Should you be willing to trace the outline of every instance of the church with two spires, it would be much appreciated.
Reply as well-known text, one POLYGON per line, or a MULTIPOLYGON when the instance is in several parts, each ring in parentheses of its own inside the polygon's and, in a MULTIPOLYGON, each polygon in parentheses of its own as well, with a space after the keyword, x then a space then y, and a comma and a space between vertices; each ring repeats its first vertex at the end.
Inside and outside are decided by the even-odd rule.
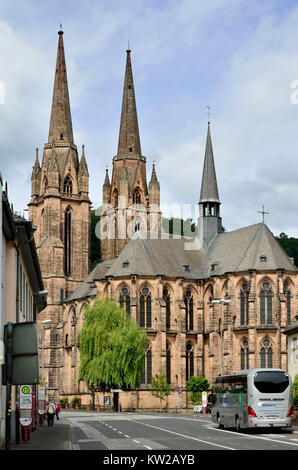
MULTIPOLYGON (((194 188, 193 199, 199 199, 198 233, 193 241, 163 234, 160 206, 160 186, 154 164, 149 183, 147 178, 146 157, 142 155, 131 60, 131 50, 127 50, 119 136, 117 153, 114 157, 111 178, 107 170, 103 177, 100 237, 101 261, 91 271, 90 266, 90 226, 91 202, 89 198, 89 174, 84 146, 80 155, 74 142, 62 30, 58 34, 58 47, 48 141, 44 146, 40 163, 37 149, 32 175, 32 195, 29 204, 29 218, 36 227, 35 240, 45 288, 48 292, 47 307, 38 315, 38 327, 45 335, 45 376, 48 395, 54 399, 80 397, 82 404, 90 404, 90 396, 86 385, 77 381, 80 357, 80 350, 77 334, 82 325, 84 309, 98 298, 113 297, 147 334, 147 347, 145 353, 145 366, 139 389, 121 394, 121 410, 151 409, 159 408, 159 402, 150 392, 151 378, 162 369, 173 391, 179 390, 182 403, 186 405, 186 382, 192 376, 205 376, 211 384, 217 375, 255 367, 280 367, 287 370, 287 337, 281 333, 294 320, 297 309, 297 269, 278 243, 264 222, 226 232, 222 225, 219 196, 210 128, 208 124, 200 194, 194 188)), ((177 396, 173 393, 167 399, 168 409, 177 407, 177 396)), ((104 403, 103 394, 97 393, 96 403, 101 407, 104 403)))

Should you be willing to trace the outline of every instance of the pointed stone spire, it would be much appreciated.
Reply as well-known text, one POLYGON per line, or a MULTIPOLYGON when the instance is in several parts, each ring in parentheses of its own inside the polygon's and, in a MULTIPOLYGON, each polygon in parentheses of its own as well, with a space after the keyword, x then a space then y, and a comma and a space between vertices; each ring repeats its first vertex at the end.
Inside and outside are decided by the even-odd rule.
POLYGON ((212 145, 210 130, 210 122, 208 122, 208 127, 206 144, 205 153, 203 173, 202 177, 200 199, 199 203, 208 202, 215 202, 220 203, 218 191, 216 174, 214 160, 212 145))
POLYGON ((149 183, 149 194, 150 202, 151 204, 155 204, 160 205, 160 185, 156 175, 155 164, 153 163, 151 179, 149 183))
POLYGON ((50 144, 53 142, 63 144, 73 144, 73 134, 71 114, 68 87, 63 38, 63 30, 58 32, 59 37, 55 75, 50 123, 48 143, 50 144))
POLYGON ((85 147, 83 143, 82 148, 82 155, 81 160, 79 166, 79 175, 88 175, 89 177, 87 162, 86 163, 85 152, 85 147))
POLYGON ((157 177, 155 168, 155 164, 153 162, 152 172, 151 179, 149 185, 154 184, 158 184, 159 187, 159 183, 157 177))
POLYGON ((130 53, 131 49, 127 49, 126 67, 125 74, 123 93, 122 107, 120 127, 118 146, 117 157, 134 156, 141 156, 141 149, 138 125, 138 122, 134 87, 130 53))
POLYGON ((36 156, 35 163, 34 163, 32 175, 36 175, 40 170, 39 158, 38 153, 38 148, 36 148, 36 156))
POLYGON ((106 187, 110 187, 110 183, 108 171, 108 169, 107 167, 105 176, 104 185, 106 187))

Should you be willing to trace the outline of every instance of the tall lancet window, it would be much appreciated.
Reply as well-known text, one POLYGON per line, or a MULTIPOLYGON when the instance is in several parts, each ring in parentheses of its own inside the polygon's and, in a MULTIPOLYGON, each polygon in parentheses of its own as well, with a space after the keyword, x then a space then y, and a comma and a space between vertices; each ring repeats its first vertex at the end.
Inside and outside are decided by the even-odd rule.
POLYGON ((139 188, 137 188, 134 190, 133 197, 133 204, 140 204, 141 202, 141 194, 139 188))
POLYGON ((149 290, 148 287, 143 287, 140 297, 140 327, 147 328, 151 328, 151 295, 149 290))
POLYGON ((191 377, 194 376, 194 354, 193 347, 190 341, 186 345, 186 381, 190 380, 191 377))
POLYGON ((168 329, 169 330, 171 326, 171 301, 169 292, 167 288, 164 288, 163 291, 163 300, 165 301, 166 307, 166 329, 168 329))
POLYGON ((287 324, 290 324, 291 322, 291 292, 287 281, 284 284, 284 293, 286 300, 287 318, 287 324))
POLYGON ((248 284, 244 283, 243 284, 241 289, 240 298, 240 324, 243 325, 247 325, 249 320, 249 302, 248 304, 249 291, 248 284))
POLYGON ((272 301, 273 295, 270 284, 266 281, 265 281, 262 286, 261 290, 260 291, 260 323, 263 324, 272 324, 272 301))
POLYGON ((73 191, 72 185, 72 181, 70 176, 68 174, 64 181, 64 185, 63 192, 68 194, 72 194, 72 189, 73 191))
POLYGON ((121 291, 119 299, 119 303, 122 308, 125 308, 127 315, 130 315, 130 296, 128 288, 125 286, 124 286, 121 291))
POLYGON ((68 208, 65 213, 64 235, 64 273, 66 276, 70 276, 71 272, 71 241, 72 243, 71 236, 71 212, 69 208, 68 208))
POLYGON ((185 312, 185 319, 186 331, 191 330, 193 330, 193 298, 190 289, 187 289, 185 293, 184 299, 185 307, 186 307, 185 312))

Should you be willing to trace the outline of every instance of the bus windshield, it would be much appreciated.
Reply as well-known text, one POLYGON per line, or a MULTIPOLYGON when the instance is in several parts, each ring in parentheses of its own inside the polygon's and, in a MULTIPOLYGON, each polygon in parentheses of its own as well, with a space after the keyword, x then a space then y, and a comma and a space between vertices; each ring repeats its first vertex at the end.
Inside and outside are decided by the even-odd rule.
POLYGON ((283 372, 279 371, 263 371, 261 372, 257 372, 254 378, 254 384, 258 391, 262 393, 281 393, 285 391, 289 385, 289 379, 287 375, 283 372))

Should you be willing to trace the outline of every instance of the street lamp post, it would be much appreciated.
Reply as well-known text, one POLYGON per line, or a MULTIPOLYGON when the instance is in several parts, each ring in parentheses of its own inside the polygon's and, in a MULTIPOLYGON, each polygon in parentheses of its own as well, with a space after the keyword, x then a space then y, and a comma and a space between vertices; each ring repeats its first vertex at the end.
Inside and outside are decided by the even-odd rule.
POLYGON ((221 377, 223 374, 223 305, 226 304, 230 303, 232 301, 229 299, 215 299, 211 301, 211 303, 216 304, 221 304, 221 327, 220 331, 221 345, 221 377))

